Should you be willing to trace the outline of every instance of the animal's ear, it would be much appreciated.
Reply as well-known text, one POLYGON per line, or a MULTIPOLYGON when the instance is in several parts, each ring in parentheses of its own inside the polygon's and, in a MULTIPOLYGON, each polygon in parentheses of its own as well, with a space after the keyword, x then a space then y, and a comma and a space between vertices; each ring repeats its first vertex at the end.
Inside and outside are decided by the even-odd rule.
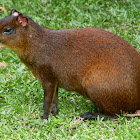
POLYGON ((18 23, 19 23, 23 26, 25 26, 23 27, 27 26, 28 22, 28 19, 27 18, 23 16, 23 14, 14 9, 12 9, 10 15, 10 16, 14 16, 17 17, 18 23))
POLYGON ((11 16, 19 16, 20 12, 16 11, 18 10, 12 9, 10 15, 11 16))
POLYGON ((25 27, 25 25, 26 27, 28 23, 28 19, 21 14, 19 14, 18 19, 17 19, 20 24, 25 27))

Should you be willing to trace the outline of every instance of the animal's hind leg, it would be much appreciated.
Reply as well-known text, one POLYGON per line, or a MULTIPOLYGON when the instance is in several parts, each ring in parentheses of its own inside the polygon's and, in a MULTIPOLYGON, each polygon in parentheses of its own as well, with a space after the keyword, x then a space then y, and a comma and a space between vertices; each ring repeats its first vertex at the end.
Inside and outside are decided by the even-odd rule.
POLYGON ((90 120, 97 120, 98 118, 101 119, 103 118, 103 120, 107 120, 112 118, 116 118, 116 116, 108 116, 110 115, 107 116, 99 113, 95 113, 88 112, 80 114, 80 118, 81 117, 85 120, 89 119, 90 120))

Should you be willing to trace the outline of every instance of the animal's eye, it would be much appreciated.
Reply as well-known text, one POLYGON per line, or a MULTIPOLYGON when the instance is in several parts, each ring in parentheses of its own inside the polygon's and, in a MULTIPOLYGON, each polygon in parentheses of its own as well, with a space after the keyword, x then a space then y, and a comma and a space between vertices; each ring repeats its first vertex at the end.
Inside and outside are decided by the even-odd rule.
POLYGON ((3 29, 3 34, 6 35, 15 34, 16 33, 15 29, 10 27, 7 27, 3 29))
POLYGON ((13 30, 10 28, 6 28, 4 31, 4 33, 9 33, 13 30))

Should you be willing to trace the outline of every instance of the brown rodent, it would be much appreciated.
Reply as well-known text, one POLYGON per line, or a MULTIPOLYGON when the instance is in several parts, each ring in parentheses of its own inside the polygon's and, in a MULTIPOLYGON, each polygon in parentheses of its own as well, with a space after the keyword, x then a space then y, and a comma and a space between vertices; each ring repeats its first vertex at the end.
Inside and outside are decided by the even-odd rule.
POLYGON ((41 27, 30 18, 22 15, 22 14, 15 10, 12 10, 10 16, 4 18, 0 20, 0 45, 4 48, 9 48, 15 51, 19 57, 24 63, 32 72, 42 83, 44 90, 44 113, 43 118, 46 119, 48 118, 51 110, 53 114, 57 113, 58 91, 58 87, 64 88, 69 91, 75 91, 88 98, 96 105, 101 109, 107 114, 112 115, 119 114, 123 111, 135 112, 135 111, 140 109, 140 54, 126 41, 120 37, 110 32, 104 30, 93 28, 74 29, 54 30, 46 28, 41 27))

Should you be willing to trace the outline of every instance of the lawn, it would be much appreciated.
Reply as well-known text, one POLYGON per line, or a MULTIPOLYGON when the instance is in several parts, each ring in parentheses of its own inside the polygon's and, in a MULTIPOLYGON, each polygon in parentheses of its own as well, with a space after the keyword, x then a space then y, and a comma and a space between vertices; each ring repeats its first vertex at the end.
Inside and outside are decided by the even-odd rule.
MULTIPOLYGON (((8 65, 8 66, 0 68, 0 139, 4 140, 7 139, 23 139, 27 140, 38 139, 61 140, 78 139, 82 140, 101 139, 110 139, 114 140, 123 139, 140 140, 140 119, 134 118, 129 119, 119 116, 119 118, 105 121, 99 119, 95 121, 93 120, 89 120, 83 121, 77 116, 81 113, 88 112, 99 112, 101 111, 88 100, 73 92, 68 92, 63 89, 59 89, 59 114, 55 116, 51 115, 48 120, 41 120, 40 118, 43 114, 43 90, 41 84, 34 78, 32 74, 19 59, 13 51, 6 49, 0 50, 0 61, 8 65)), ((136 0, 67 0, 59 1, 61 0, 34 0, 34 2, 30 0, 0 0, 0 7, 5 7, 8 12, 8 14, 1 10, 0 11, 0 18, 7 16, 13 8, 18 10, 28 16, 29 16, 35 21, 42 26, 58 30, 58 29, 87 28, 85 27, 101 28, 112 32, 120 36, 126 40, 136 48, 139 53, 140 51, 140 2, 136 0)))

